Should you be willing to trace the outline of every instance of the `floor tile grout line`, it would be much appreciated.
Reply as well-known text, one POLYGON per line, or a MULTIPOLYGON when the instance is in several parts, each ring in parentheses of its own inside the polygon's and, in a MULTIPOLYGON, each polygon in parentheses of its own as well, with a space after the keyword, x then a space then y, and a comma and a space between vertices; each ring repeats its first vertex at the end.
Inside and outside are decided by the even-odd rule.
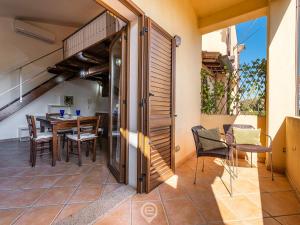
POLYGON ((23 210, 21 214, 20 212, 20 215, 15 218, 12 222, 11 225, 15 224, 19 219, 20 218, 24 215, 26 210, 23 210))
POLYGON ((188 198, 188 200, 189 198, 192 204, 197 210, 197 214, 201 216, 204 220, 207 225, 208 223, 207 219, 203 216, 201 212, 196 205, 196 201, 195 203, 194 201, 190 195, 185 187, 182 187, 188 198))
MULTIPOLYGON (((229 194, 230 193, 225 193, 227 194, 215 195, 214 193, 214 197, 216 201, 217 199, 218 198, 222 201, 224 201, 224 199, 230 197, 229 194)), ((190 196, 189 192, 188 195, 189 197, 192 201, 194 206, 196 203, 193 199, 192 196, 190 196)), ((234 197, 238 197, 245 196, 244 194, 241 194, 233 196, 234 197)), ((204 216, 201 216, 205 219, 206 223, 209 223, 204 216)), ((227 209, 232 213, 234 212, 230 209, 227 209)), ((234 220, 231 221, 241 221, 238 219, 234 220)))
MULTIPOLYGON (((58 218, 61 213, 62 213, 63 209, 65 209, 65 207, 71 204, 80 204, 87 203, 91 204, 97 200, 93 201, 77 202, 70 203, 70 201, 80 187, 85 177, 95 166, 96 165, 92 165, 89 169, 82 178, 78 185, 77 185, 75 189, 71 195, 65 202, 65 203, 63 207, 60 211, 54 218, 50 224, 51 225, 55 222, 56 218, 58 218)), ((102 195, 102 192, 101 193, 102 195)))
MULTIPOLYGON (((49 189, 51 189, 55 182, 52 184, 53 185, 47 188, 45 188, 46 190, 34 201, 33 202, 28 208, 27 210, 24 210, 24 214, 22 216, 25 214, 25 211, 29 211, 33 208, 35 208, 34 205, 41 199, 43 195, 49 191, 49 189)), ((15 224, 21 217, 20 217, 13 223, 15 224)), ((40 206, 43 207, 48 207, 46 206, 40 206)))
POLYGON ((63 211, 67 204, 64 204, 62 208, 60 210, 52 220, 49 225, 52 225, 56 219, 61 213, 63 211))
POLYGON ((165 215, 167 222, 168 225, 170 225, 169 217, 166 211, 164 203, 162 199, 162 196, 161 195, 159 186, 158 185, 157 190, 159 195, 160 201, 162 205, 163 211, 165 215))
POLYGON ((75 194, 80 187, 84 179, 84 178, 88 172, 91 172, 89 171, 93 168, 91 167, 86 173, 84 177, 82 177, 80 181, 77 185, 78 186, 74 186, 76 187, 74 191, 72 192, 71 196, 67 199, 65 203, 68 204, 69 204, 69 202, 71 199, 75 194))
POLYGON ((300 212, 298 213, 294 213, 288 214, 278 215, 274 216, 270 214, 272 218, 284 217, 289 216, 298 216, 299 215, 300 217, 300 212))
MULTIPOLYGON (((53 219, 50 223, 50 225, 52 225, 62 212, 66 207, 68 204, 69 206, 69 202, 75 194, 79 188, 84 178, 85 177, 82 177, 79 183, 73 191, 71 195, 70 195, 68 199, 66 199, 64 206, 62 208, 53 219)), ((92 165, 91 168, 84 174, 86 175, 93 167, 92 165)))
MULTIPOLYGON (((76 191, 79 189, 80 185, 79 183, 78 186, 74 189, 72 193, 69 197, 69 198, 65 200, 64 206, 62 208, 58 213, 53 219, 51 223, 49 224, 52 225, 55 221, 57 217, 58 219, 58 217, 65 208, 68 204, 69 206, 69 203, 70 199, 74 196, 76 191)), ((79 203, 74 203, 77 204, 79 203)), ((83 178, 82 179, 83 181, 83 178)))
POLYGON ((130 221, 130 225, 134 224, 133 223, 133 219, 132 210, 132 196, 130 199, 130 208, 129 213, 130 211, 130 218, 129 216, 130 221))
POLYGON ((103 199, 104 192, 105 190, 105 186, 103 185, 107 185, 107 182, 109 177, 109 173, 108 173, 104 183, 101 183, 102 188, 103 187, 101 191, 100 198, 99 196, 98 201, 99 199, 103 199))
MULTIPOLYGON (((15 224, 21 217, 22 216, 24 215, 26 211, 28 211, 33 208, 36 208, 35 205, 42 197, 44 195, 49 191, 49 189, 53 188, 55 184, 59 179, 57 179, 52 185, 47 188, 43 187, 45 188, 31 188, 34 189, 45 189, 45 190, 35 201, 34 200, 32 204, 27 207, 26 208, 23 212, 21 216, 20 216, 15 220, 13 224, 15 224)), ((80 184, 79 184, 77 188, 72 192, 72 196, 74 195, 76 190, 79 188, 80 184)), ((64 207, 64 205, 62 208, 54 218, 55 219, 61 212, 64 207)), ((67 202, 66 200, 64 204, 56 204, 59 205, 63 205, 67 204, 67 202)), ((91 170, 93 166, 91 166, 91 167, 86 173, 86 174, 91 170)), ((46 207, 51 205, 47 205, 45 206, 36 206, 39 207, 46 207)), ((50 224, 51 224, 55 221, 53 220, 50 224)), ((83 179, 84 178, 82 178, 81 183, 83 179)), ((53 206, 52 204, 51 206, 53 206)))

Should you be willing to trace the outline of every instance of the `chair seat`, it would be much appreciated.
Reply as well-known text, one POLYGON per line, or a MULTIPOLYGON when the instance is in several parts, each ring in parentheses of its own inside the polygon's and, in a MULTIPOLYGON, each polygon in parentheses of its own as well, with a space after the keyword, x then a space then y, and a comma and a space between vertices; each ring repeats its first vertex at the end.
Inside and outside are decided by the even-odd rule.
MULTIPOLYGON (((198 157, 203 156, 212 157, 216 157, 226 159, 229 157, 230 153, 227 148, 222 148, 220 149, 211 150, 205 151, 199 151, 198 149, 198 155, 197 155, 198 157)), ((231 149, 230 151, 232 151, 231 149)))
POLYGON ((247 152, 253 152, 257 153, 264 152, 271 152, 272 150, 272 148, 270 147, 266 147, 258 145, 254 145, 240 144, 235 144, 237 145, 233 145, 237 150, 247 152))
POLYGON ((82 141, 87 140, 91 140, 95 138, 97 138, 97 136, 95 134, 85 133, 80 135, 80 139, 78 139, 78 135, 76 134, 71 135, 67 135, 67 139, 68 138, 72 140, 77 141, 79 140, 82 141))
MULTIPOLYGON (((93 126, 83 126, 85 127, 81 127, 81 130, 85 131, 90 130, 94 129, 93 128, 93 126)), ((98 132, 100 133, 103 132, 103 128, 98 128, 98 132)), ((77 127, 76 130, 77 132, 77 127)))
POLYGON ((37 141, 44 139, 51 139, 52 137, 52 133, 50 132, 44 132, 40 133, 37 133, 37 137, 35 138, 33 139, 37 141))

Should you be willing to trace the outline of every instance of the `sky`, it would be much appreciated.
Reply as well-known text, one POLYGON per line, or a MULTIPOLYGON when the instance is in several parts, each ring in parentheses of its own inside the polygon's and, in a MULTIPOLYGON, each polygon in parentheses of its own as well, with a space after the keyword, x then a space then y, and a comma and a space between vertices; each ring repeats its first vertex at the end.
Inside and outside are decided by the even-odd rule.
POLYGON ((238 42, 240 44, 244 44, 246 45, 246 49, 241 52, 240 57, 240 64, 246 63, 250 63, 251 61, 256 59, 259 58, 266 58, 266 54, 267 32, 267 17, 262 17, 257 19, 238 24, 236 26, 238 42))

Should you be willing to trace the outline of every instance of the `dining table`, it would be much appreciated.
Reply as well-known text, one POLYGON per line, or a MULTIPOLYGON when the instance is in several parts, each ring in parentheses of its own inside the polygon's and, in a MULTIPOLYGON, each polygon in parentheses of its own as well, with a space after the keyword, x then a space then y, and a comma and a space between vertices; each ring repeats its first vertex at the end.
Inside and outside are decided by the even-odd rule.
POLYGON ((64 117, 56 116, 51 116, 47 118, 46 116, 38 116, 37 115, 36 120, 40 122, 40 132, 44 132, 49 128, 51 129, 53 134, 52 143, 52 166, 55 166, 57 160, 61 161, 61 156, 60 152, 59 143, 60 137, 59 139, 58 132, 61 130, 69 129, 72 128, 77 127, 77 116, 69 115, 65 115, 64 117))

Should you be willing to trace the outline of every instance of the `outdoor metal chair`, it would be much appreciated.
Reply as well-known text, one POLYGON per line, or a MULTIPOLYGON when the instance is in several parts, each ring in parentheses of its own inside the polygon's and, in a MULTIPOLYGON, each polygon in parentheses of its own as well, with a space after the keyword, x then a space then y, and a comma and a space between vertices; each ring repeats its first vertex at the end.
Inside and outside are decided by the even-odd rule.
MULTIPOLYGON (((225 169, 226 169, 230 176, 230 195, 232 196, 233 193, 232 188, 232 180, 234 177, 233 170, 232 168, 234 163, 233 162, 233 155, 232 150, 229 145, 225 142, 220 140, 211 139, 206 137, 200 136, 199 135, 198 131, 202 129, 206 130, 203 126, 199 125, 200 126, 195 126, 191 128, 195 143, 197 160, 194 180, 194 184, 196 184, 197 174, 198 165, 198 161, 199 157, 212 157, 219 158, 223 160, 227 163, 223 163, 225 169), (200 138, 206 139, 211 141, 224 143, 227 147, 204 151, 203 149, 200 138), (228 165, 228 169, 226 168, 225 164, 226 164, 228 165)), ((202 171, 203 173, 204 171, 204 160, 203 158, 202 171)))
POLYGON ((236 174, 238 174, 237 167, 238 169, 238 151, 246 152, 250 152, 251 153, 251 157, 250 162, 252 168, 252 153, 269 153, 270 157, 271 165, 271 172, 272 180, 274 180, 273 169, 272 148, 272 138, 268 134, 262 133, 260 134, 262 134, 269 138, 269 147, 265 147, 260 145, 237 144, 236 145, 235 140, 233 132, 233 128, 248 129, 255 129, 252 125, 242 124, 224 124, 223 127, 225 134, 226 139, 226 143, 231 146, 231 148, 235 149, 236 157, 236 174))

